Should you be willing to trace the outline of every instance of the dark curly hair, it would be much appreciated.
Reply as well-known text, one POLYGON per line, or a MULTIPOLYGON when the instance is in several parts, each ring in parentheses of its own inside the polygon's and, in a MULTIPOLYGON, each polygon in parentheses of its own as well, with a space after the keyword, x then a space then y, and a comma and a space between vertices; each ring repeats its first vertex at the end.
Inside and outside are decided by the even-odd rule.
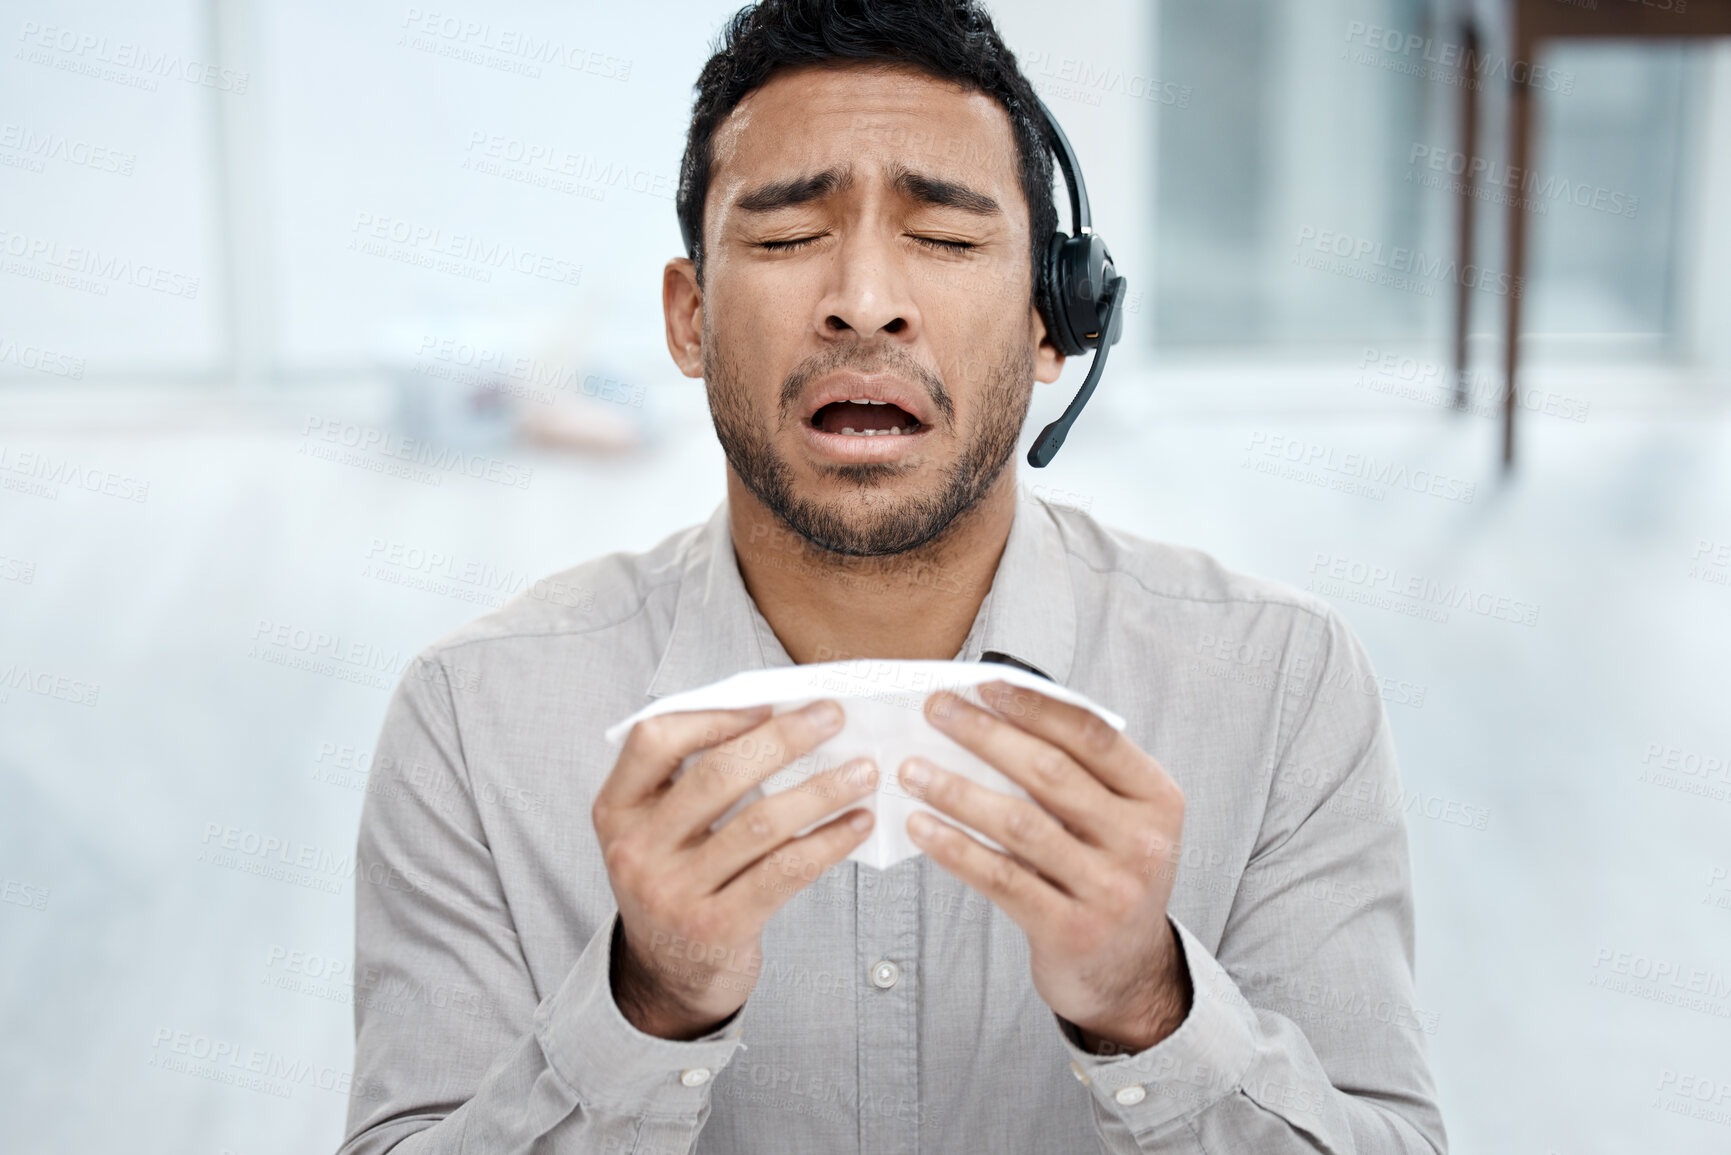
POLYGON ((681 170, 675 208, 701 285, 703 265, 702 217, 711 175, 713 133, 747 94, 763 85, 780 69, 829 62, 872 62, 915 67, 935 77, 992 96, 1007 110, 1018 154, 1022 190, 1030 211, 1032 285, 1038 285, 1038 267, 1058 223, 1052 196, 1053 161, 1034 91, 984 9, 973 0, 763 0, 740 9, 728 22, 695 85, 696 95, 681 170))

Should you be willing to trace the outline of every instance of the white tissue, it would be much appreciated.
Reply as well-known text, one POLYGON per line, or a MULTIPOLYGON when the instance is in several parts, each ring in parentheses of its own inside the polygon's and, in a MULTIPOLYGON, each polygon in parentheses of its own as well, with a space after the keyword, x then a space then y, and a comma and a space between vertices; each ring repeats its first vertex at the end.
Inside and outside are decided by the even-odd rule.
MULTIPOLYGON (((1071 690, 1026 671, 1000 663, 863 659, 745 671, 706 686, 662 698, 609 728, 604 737, 619 745, 636 722, 664 713, 689 710, 736 709, 769 703, 777 714, 825 697, 838 701, 846 717, 841 732, 747 792, 715 823, 715 829, 755 800, 797 786, 811 776, 859 757, 870 757, 880 771, 876 794, 849 806, 839 805, 826 818, 855 804, 875 813, 873 833, 848 858, 882 870, 920 852, 907 835, 906 818, 916 810, 936 813, 901 787, 898 771, 905 759, 917 755, 990 789, 1025 799, 1028 795, 1011 780, 931 726, 923 714, 927 696, 946 688, 981 706, 977 685, 998 680, 1085 708, 1122 731, 1125 719, 1071 690)), ((974 831, 987 845, 998 845, 974 831)))

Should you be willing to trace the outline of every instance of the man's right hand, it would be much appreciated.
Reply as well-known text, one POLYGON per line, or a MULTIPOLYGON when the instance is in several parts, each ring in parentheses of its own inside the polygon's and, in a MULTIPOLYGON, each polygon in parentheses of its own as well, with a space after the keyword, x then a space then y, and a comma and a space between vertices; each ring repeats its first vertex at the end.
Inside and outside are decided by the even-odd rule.
POLYGON ((712 1031, 743 1006, 761 969, 760 933, 770 917, 795 894, 861 844, 872 828, 872 814, 852 809, 799 838, 792 835, 840 806, 873 793, 879 772, 864 759, 813 776, 800 786, 753 802, 712 833, 710 826, 746 792, 842 729, 842 710, 833 700, 772 716, 768 707, 729 711, 693 711, 658 715, 636 724, 591 811, 620 916, 624 942, 615 944, 611 979, 615 999, 626 1018, 647 1035, 690 1040, 712 1031), (702 753, 676 781, 668 781, 686 756, 702 753))

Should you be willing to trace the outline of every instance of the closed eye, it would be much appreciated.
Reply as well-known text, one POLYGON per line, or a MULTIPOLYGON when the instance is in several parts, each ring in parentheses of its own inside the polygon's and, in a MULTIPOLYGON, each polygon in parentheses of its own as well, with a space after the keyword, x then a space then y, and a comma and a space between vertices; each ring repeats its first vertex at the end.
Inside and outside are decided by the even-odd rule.
POLYGON ((758 242, 758 247, 771 251, 787 251, 797 249, 819 239, 826 234, 817 235, 786 240, 766 241, 758 242))
POLYGON ((975 243, 928 237, 909 234, 912 239, 921 244, 944 251, 959 253, 970 251, 978 247, 975 243))

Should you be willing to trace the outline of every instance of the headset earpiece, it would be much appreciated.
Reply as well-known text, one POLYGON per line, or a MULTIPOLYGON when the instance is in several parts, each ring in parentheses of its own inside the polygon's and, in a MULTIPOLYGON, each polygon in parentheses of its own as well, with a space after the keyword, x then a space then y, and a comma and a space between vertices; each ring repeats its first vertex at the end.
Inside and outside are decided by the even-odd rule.
MULTIPOLYGON (((1102 344, 1100 336, 1104 322, 1102 311, 1107 288, 1118 276, 1103 238, 1091 233, 1073 237, 1055 231, 1047 256, 1043 289, 1043 310, 1054 345, 1067 356, 1077 356, 1102 344)), ((1118 339, 1115 332, 1108 339, 1107 344, 1118 339)))

